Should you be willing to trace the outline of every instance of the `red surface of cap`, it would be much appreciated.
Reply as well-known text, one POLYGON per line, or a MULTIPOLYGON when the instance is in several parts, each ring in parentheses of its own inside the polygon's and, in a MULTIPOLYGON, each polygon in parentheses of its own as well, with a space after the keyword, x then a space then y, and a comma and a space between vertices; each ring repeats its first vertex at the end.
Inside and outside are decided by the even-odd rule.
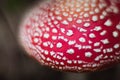
POLYGON ((120 58, 120 1, 114 0, 54 0, 50 1, 46 1, 33 8, 33 10, 28 13, 20 27, 20 34, 19 34, 22 45, 28 53, 28 54, 32 56, 39 61, 42 65, 46 65, 59 70, 72 71, 76 72, 89 71, 93 71, 108 67, 117 62, 119 62, 120 58))

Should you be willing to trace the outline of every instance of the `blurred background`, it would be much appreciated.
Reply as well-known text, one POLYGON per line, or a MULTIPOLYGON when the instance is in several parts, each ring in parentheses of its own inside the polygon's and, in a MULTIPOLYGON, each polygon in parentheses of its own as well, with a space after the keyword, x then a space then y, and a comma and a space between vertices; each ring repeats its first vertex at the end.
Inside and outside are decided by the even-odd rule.
POLYGON ((50 69, 47 67, 42 66, 35 60, 31 58, 21 49, 17 40, 17 36, 18 28, 20 27, 18 27, 25 12, 37 2, 39 1, 39 2, 43 0, 0 0, 0 80, 120 80, 120 65, 118 65, 110 69, 98 72, 86 73, 79 73, 61 72, 50 69))

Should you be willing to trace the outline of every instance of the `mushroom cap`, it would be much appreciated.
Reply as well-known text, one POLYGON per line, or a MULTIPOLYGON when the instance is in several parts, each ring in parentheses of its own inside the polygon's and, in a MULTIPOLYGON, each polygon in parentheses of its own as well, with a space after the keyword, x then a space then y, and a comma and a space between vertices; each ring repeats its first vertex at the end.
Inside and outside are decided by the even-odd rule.
POLYGON ((23 46, 29 55, 34 57, 36 59, 43 65, 50 66, 50 67, 58 70, 67 71, 77 72, 94 71, 99 70, 110 67, 120 61, 120 8, 120 1, 114 0, 61 0, 52 0, 50 1, 45 1, 41 3, 28 12, 27 15, 22 22, 22 26, 21 24, 20 29, 19 36, 21 45, 23 46))

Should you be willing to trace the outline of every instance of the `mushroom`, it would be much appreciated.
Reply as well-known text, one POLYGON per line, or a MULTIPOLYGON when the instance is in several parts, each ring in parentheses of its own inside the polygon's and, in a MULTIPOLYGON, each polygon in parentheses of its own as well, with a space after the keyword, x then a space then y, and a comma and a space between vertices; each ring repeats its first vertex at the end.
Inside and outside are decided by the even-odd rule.
POLYGON ((40 64, 62 71, 83 72, 95 71, 100 70, 111 67, 112 66, 120 62, 120 1, 114 0, 48 0, 50 1, 45 1, 41 3, 27 13, 26 12, 27 16, 23 19, 22 24, 23 25, 20 25, 19 35, 19 39, 21 44, 30 56, 31 56, 38 60, 40 64))

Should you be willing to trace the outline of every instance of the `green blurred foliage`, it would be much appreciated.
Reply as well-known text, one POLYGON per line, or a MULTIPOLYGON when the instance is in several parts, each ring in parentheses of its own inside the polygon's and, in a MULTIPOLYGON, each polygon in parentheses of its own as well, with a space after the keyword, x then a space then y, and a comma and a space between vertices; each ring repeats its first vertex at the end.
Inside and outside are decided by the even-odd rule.
POLYGON ((7 9, 11 11, 11 10, 14 11, 12 10, 17 10, 23 8, 25 8, 27 4, 31 3, 32 2, 37 1, 35 0, 7 0, 7 2, 5 4, 7 9))
POLYGON ((22 5, 24 5, 25 4, 23 0, 8 0, 6 4, 6 8, 10 10, 15 10, 22 7, 22 5))

